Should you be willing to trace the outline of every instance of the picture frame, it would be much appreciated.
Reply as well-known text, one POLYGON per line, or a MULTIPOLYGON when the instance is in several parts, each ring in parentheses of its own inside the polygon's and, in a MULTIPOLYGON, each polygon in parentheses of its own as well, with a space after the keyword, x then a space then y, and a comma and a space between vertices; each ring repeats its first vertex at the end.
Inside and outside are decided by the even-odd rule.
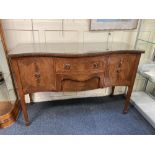
POLYGON ((90 22, 90 29, 91 31, 104 30, 127 30, 136 29, 138 24, 138 19, 91 19, 90 22))

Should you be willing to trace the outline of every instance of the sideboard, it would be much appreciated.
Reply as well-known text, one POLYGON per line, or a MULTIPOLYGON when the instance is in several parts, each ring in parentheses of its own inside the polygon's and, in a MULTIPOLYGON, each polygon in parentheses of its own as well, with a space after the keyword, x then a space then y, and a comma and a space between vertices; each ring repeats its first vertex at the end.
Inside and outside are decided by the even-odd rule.
POLYGON ((26 44, 20 44, 15 48, 9 52, 8 56, 18 96, 21 106, 26 125, 29 125, 29 121, 27 109, 25 101, 25 94, 29 94, 31 102, 32 100, 32 93, 39 92, 51 91, 55 92, 70 91, 79 91, 90 90, 99 88, 112 87, 112 96, 116 85, 117 86, 127 86, 128 88, 125 101, 123 113, 127 113, 128 111, 129 102, 133 87, 140 58, 141 54, 145 52, 144 51, 132 49, 129 45, 124 43, 117 42, 115 43, 61 43, 54 43, 26 44))

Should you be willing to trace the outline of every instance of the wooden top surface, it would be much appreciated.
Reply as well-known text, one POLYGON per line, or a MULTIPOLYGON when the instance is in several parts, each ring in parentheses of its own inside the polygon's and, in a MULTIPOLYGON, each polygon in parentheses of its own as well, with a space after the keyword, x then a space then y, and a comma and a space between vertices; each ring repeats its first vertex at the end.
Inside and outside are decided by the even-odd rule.
POLYGON ((21 44, 17 45, 14 49, 9 51, 8 56, 10 57, 14 57, 33 56, 50 56, 65 57, 69 57, 88 56, 93 56, 106 54, 113 53, 144 53, 144 51, 142 50, 136 50, 132 47, 128 46, 130 45, 125 43, 120 42, 110 43, 96 43, 92 42, 94 43, 29 43, 21 44))

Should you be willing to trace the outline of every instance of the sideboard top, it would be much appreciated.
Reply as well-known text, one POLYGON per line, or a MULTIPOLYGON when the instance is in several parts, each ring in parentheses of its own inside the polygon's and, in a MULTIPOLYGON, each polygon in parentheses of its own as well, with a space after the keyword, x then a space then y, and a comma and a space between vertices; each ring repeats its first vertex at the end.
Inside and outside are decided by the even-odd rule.
POLYGON ((60 56, 67 57, 71 57, 86 56, 101 55, 111 53, 144 53, 144 51, 142 50, 136 50, 128 44, 120 42, 108 43, 102 43, 100 42, 96 43, 92 42, 94 43, 26 43, 17 45, 14 49, 10 50, 8 54, 9 57, 13 57, 30 56, 53 56, 62 57, 60 56))

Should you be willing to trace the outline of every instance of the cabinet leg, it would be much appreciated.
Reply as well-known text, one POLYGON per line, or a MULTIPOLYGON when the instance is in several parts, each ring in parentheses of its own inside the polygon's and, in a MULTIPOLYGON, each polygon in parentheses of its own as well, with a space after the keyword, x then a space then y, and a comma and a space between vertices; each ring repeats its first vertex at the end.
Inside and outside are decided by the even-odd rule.
POLYGON ((32 94, 29 94, 30 102, 31 106, 32 105, 35 103, 33 101, 32 94))
POLYGON ((110 96, 111 97, 113 97, 115 88, 115 86, 112 86, 112 90, 110 96))
POLYGON ((25 97, 23 94, 20 99, 21 106, 23 114, 23 118, 24 116, 26 126, 29 126, 30 124, 28 116, 27 109, 25 101, 25 97))
POLYGON ((128 87, 128 89, 125 102, 123 113, 126 114, 128 112, 129 102, 130 104, 130 99, 132 91, 132 87, 128 87))

